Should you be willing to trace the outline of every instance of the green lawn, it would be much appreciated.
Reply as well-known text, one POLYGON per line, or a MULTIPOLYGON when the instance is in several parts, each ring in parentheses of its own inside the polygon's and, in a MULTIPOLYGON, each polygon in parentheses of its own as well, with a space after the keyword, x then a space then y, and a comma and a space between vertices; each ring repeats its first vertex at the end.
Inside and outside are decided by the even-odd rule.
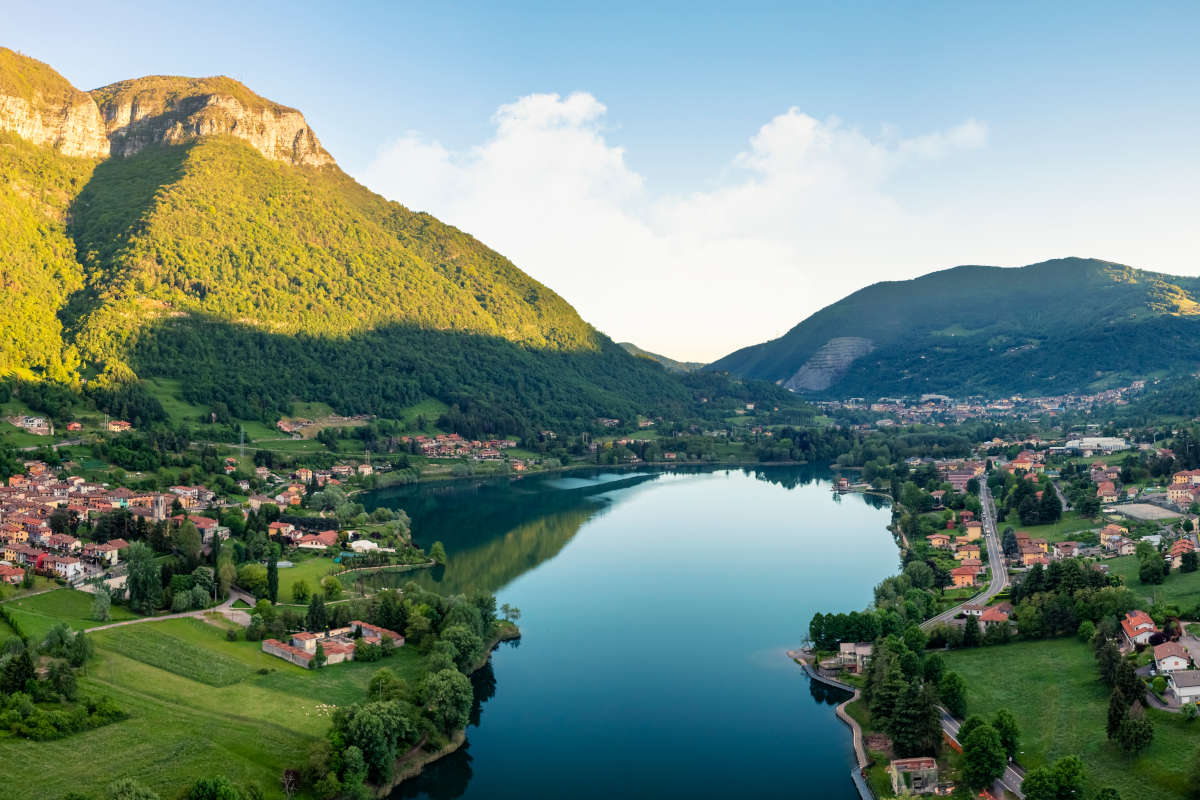
POLYGON ((1147 604, 1152 604, 1155 600, 1179 606, 1185 614, 1200 603, 1200 571, 1187 574, 1174 569, 1161 585, 1143 584, 1139 578, 1139 563, 1136 556, 1125 556, 1105 561, 1112 573, 1121 576, 1129 587, 1141 597, 1147 598, 1147 604))
MULTIPOLYGON (((302 580, 306 581, 311 591, 319 589, 320 582, 334 567, 341 569, 340 565, 335 564, 332 559, 319 556, 297 560, 301 557, 293 554, 290 558, 296 566, 279 569, 279 591, 278 598, 279 602, 292 603, 292 587, 297 581, 302 580)), ((344 580, 342 585, 347 588, 344 580)))
POLYGON ((209 409, 204 407, 186 402, 182 398, 182 390, 181 381, 177 379, 159 378, 148 378, 141 381, 151 395, 158 399, 172 422, 197 424, 209 409))
MULTIPOLYGON (((67 589, 57 589, 47 593, 9 601, 4 604, 27 635, 39 640, 57 623, 65 622, 77 630, 84 630, 104 624, 90 618, 93 596, 88 593, 67 589)), ((136 614, 121 606, 113 605, 110 610, 111 622, 136 618, 136 614)))
POLYGON ((1028 532, 1032 538, 1044 538, 1051 543, 1066 541, 1078 540, 1079 532, 1089 530, 1102 528, 1105 523, 1101 520, 1095 520, 1081 517, 1077 512, 1070 511, 1064 512, 1060 520, 1054 524, 1025 526, 1021 525, 1015 511, 1000 527, 1001 534, 1007 526, 1011 526, 1018 531, 1028 532))
POLYGON ((1184 800, 1189 767, 1200 744, 1200 723, 1187 724, 1179 716, 1151 710, 1146 713, 1155 725, 1155 743, 1142 755, 1132 759, 1106 740, 1105 728, 1109 691, 1099 680, 1090 647, 1071 638, 947 652, 945 656, 947 668, 959 672, 968 682, 968 714, 992 715, 1002 707, 1014 713, 1022 732, 1020 763, 1027 768, 1042 766, 1064 755, 1077 754, 1084 760, 1088 776, 1088 797, 1106 785, 1117 789, 1122 796, 1142 800, 1184 800))
POLYGON ((130 715, 130 719, 55 742, 33 742, 0 735, 0 777, 7 788, 4 797, 13 800, 57 800, 71 790, 92 792, 125 775, 148 785, 164 798, 173 798, 197 777, 224 774, 240 785, 256 784, 269 799, 283 798, 278 779, 282 769, 301 765, 307 746, 327 731, 331 707, 361 701, 368 678, 384 665, 411 682, 423 671, 423 659, 415 649, 403 648, 385 662, 340 664, 316 671, 306 670, 262 653, 260 642, 227 642, 223 629, 192 618, 143 623, 94 633, 97 653, 80 685, 82 692, 109 695, 130 715), (170 644, 177 654, 160 649, 165 668, 131 656, 131 643, 141 640, 170 644), (185 677, 183 663, 219 663, 226 674, 220 685, 185 677), (36 781, 28 780, 28 764, 55 764, 55 769, 40 771, 36 781))

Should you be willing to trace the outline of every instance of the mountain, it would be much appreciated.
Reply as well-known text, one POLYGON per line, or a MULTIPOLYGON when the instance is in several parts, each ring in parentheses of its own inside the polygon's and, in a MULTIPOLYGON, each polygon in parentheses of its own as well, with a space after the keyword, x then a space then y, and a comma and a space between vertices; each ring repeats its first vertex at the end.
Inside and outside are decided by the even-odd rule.
MULTIPOLYGON (((138 377, 178 378, 185 398, 245 418, 270 418, 298 400, 324 400, 340 412, 399 416, 401 409, 430 398, 458 407, 462 426, 513 433, 550 422, 578 428, 600 416, 621 418, 668 409, 690 400, 687 391, 655 365, 631 356, 581 319, 566 301, 468 234, 373 193, 343 174, 300 112, 261 97, 231 78, 145 77, 82 93, 42 62, 0 47, 0 253, 0 303, 0 373, 61 382, 110 397, 137 395, 138 377)), ((133 403, 134 408, 153 417, 153 403, 133 403)))
POLYGON ((647 359, 659 363, 670 372, 677 373, 686 373, 703 368, 705 364, 698 362, 682 362, 654 353, 644 350, 632 343, 623 342, 618 345, 632 355, 636 357, 647 359))
POLYGON ((739 350, 709 365, 709 369, 778 382, 795 391, 827 396, 879 396, 942 393, 958 396, 969 394, 1053 394, 1115 385, 1134 378, 1192 371, 1200 364, 1200 278, 1164 275, 1096 259, 1064 258, 1017 268, 959 266, 910 280, 883 282, 864 288, 812 315, 778 339, 739 350))

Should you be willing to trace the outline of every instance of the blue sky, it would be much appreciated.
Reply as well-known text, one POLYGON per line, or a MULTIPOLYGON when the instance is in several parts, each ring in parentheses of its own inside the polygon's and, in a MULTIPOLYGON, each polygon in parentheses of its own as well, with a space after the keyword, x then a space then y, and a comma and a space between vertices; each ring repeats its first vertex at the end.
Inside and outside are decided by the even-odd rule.
POLYGON ((819 307, 875 280, 909 277, 960 263, 1022 264, 1064 255, 1090 255, 1166 271, 1196 274, 1200 109, 1200 5, 885 3, 660 4, 428 3, 275 4, 242 2, 180 5, 65 3, 19 4, 5 12, 3 44, 48 62, 82 89, 144 74, 233 75, 264 96, 300 108, 342 167, 377 191, 472 231, 559 292, 609 335, 682 358, 708 359, 779 334, 819 307))

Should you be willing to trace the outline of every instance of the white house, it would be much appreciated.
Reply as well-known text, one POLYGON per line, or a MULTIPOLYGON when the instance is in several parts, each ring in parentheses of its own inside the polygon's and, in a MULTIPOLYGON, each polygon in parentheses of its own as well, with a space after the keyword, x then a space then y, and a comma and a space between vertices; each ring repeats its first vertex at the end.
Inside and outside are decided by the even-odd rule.
POLYGON ((1154 647, 1153 652, 1156 667, 1159 673, 1168 673, 1188 669, 1191 661, 1188 652, 1179 642, 1167 642, 1154 647))
POLYGON ((1177 670, 1167 675, 1170 689, 1182 703, 1193 703, 1200 702, 1200 670, 1177 670))
POLYGON ((59 576, 69 581, 81 575, 84 567, 78 558, 67 556, 56 556, 49 559, 52 564, 54 572, 59 576))
POLYGON ((1126 614, 1121 621, 1122 629, 1129 646, 1143 645, 1148 643, 1151 637, 1160 631, 1146 612, 1136 609, 1126 614))

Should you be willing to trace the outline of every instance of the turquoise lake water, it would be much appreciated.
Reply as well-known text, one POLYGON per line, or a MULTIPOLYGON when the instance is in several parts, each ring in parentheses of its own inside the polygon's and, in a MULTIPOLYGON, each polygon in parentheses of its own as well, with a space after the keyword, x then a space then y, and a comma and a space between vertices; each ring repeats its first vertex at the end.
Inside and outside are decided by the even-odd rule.
POLYGON ((419 544, 445 543, 449 565, 420 579, 448 593, 482 586, 521 610, 522 640, 498 648, 489 667, 474 675, 478 705, 463 749, 394 791, 393 798, 573 798, 764 797, 852 799, 850 736, 831 708, 845 697, 813 684, 783 652, 801 643, 813 612, 861 609, 871 600, 872 586, 897 569, 897 550, 886 527, 890 512, 875 498, 833 495, 827 474, 811 468, 783 467, 681 472, 594 472, 486 483, 438 484, 379 491, 368 502, 407 509, 419 544))

